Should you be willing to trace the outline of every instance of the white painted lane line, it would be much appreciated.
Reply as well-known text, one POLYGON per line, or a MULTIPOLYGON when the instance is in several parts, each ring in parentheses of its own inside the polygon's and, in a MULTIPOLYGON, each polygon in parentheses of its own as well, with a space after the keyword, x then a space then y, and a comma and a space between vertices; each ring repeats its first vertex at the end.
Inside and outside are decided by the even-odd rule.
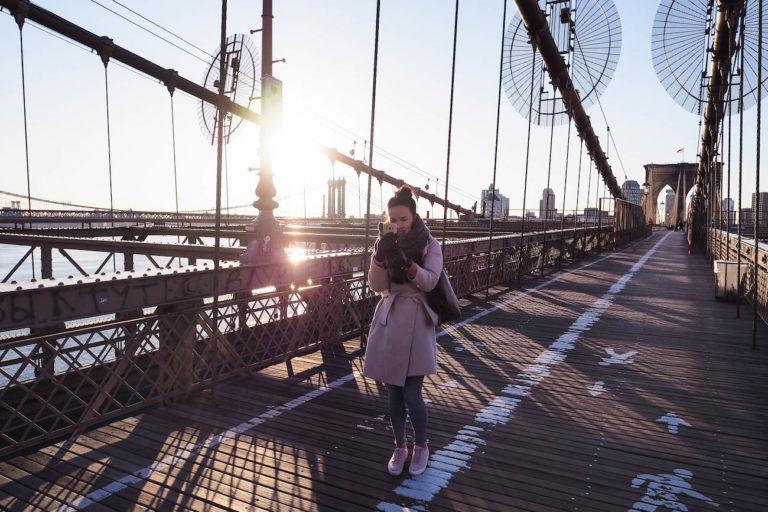
POLYGON ((499 395, 492 398, 487 406, 475 415, 473 424, 464 426, 449 444, 437 451, 430 461, 428 468, 422 474, 405 480, 394 491, 398 496, 412 500, 417 503, 405 505, 382 501, 377 505, 377 509, 384 512, 412 510, 429 502, 443 489, 448 485, 451 479, 459 470, 467 468, 472 456, 479 446, 485 443, 483 436, 484 430, 499 424, 505 424, 524 398, 548 376, 552 367, 563 362, 568 352, 574 348, 580 336, 594 325, 611 305, 616 297, 668 237, 668 232, 631 267, 629 271, 616 281, 603 296, 596 300, 591 307, 575 320, 568 329, 515 378, 499 395))
MULTIPOLYGON (((181 450, 119 479, 105 486, 93 491, 69 505, 57 508, 57 512, 85 509, 92 504, 102 500, 126 488, 132 484, 136 484, 148 478, 155 471, 161 469, 168 469, 178 462, 188 458, 206 448, 215 447, 225 439, 232 438, 247 431, 268 420, 274 418, 348 382, 359 376, 359 372, 355 371, 332 382, 326 386, 314 390, 285 404, 276 407, 239 425, 215 435, 200 443, 189 443, 181 450)), ((511 304, 524 297, 534 292, 551 285, 566 276, 592 266, 612 256, 607 255, 572 270, 562 272, 533 288, 516 294, 511 298, 460 322, 448 326, 437 334, 438 337, 454 332, 459 328, 493 312, 505 305, 511 304)))

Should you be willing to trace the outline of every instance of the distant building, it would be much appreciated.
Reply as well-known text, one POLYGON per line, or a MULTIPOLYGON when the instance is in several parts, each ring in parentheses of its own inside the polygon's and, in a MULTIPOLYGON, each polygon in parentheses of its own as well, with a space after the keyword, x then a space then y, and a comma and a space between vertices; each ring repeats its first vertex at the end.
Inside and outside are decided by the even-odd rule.
POLYGON ((735 219, 734 200, 730 198, 726 198, 721 200, 721 211, 720 215, 721 221, 724 225, 735 224, 735 219))
POLYGON ((536 214, 532 211, 528 211, 527 213, 526 211, 525 218, 528 220, 536 220, 537 218, 536 214))
POLYGON ((753 218, 752 212, 752 208, 741 208, 739 212, 739 224, 743 226, 752 226, 753 218))
POLYGON ((557 211, 555 207, 555 194, 551 188, 544 188, 542 194, 542 198, 539 203, 539 217, 542 219, 554 219, 557 211))
MULTIPOLYGON (((760 192, 759 197, 760 201, 759 208, 759 215, 757 218, 758 227, 762 228, 768 228, 768 192, 760 192)), ((751 211, 754 212, 757 210, 756 206, 757 194, 753 192, 752 197, 752 206, 751 211)), ((752 217, 754 222, 755 217, 753 213, 752 217)))
POLYGON ((622 186, 622 192, 625 198, 630 202, 636 204, 641 205, 644 197, 644 192, 637 181, 633 180, 626 180, 622 186))
POLYGON ((590 223, 596 223, 598 219, 598 209, 590 207, 584 209, 584 218, 585 222, 590 223))
POLYGON ((508 217, 509 213, 509 199, 500 193, 498 188, 494 190, 492 184, 490 184, 487 190, 481 190, 481 198, 482 216, 485 218, 490 218, 492 211, 494 219, 502 219, 508 217))

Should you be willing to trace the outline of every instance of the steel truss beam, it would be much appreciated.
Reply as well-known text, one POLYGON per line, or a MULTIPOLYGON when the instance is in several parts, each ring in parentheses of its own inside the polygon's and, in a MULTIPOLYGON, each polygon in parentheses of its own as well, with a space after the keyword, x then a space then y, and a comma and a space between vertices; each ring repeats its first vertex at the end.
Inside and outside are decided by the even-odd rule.
MULTIPOLYGON (((205 264, 168 269, 154 269, 148 272, 126 272, 106 278, 98 275, 68 279, 52 279, 16 285, 0 284, 0 330, 6 330, 54 325, 64 321, 135 310, 146 307, 183 302, 213 296, 213 270, 205 264)), ((223 263, 219 272, 219 294, 238 293, 271 286, 304 286, 306 282, 363 271, 367 261, 362 253, 348 251, 326 255, 310 256, 300 261, 263 265, 241 266, 236 263, 223 263)), ((446 264, 474 254, 487 253, 489 249, 487 236, 472 239, 447 242, 444 251, 446 264)), ((519 233, 494 237, 490 253, 519 247, 519 233)), ((525 243, 534 244, 561 239, 560 230, 544 233, 525 233, 525 243)), ((614 230, 611 225, 600 228, 568 229, 563 232, 564 238, 576 238, 614 230)))
POLYGON ((216 106, 221 103, 220 107, 227 112, 257 124, 260 124, 260 115, 253 111, 226 98, 220 99, 217 93, 199 85, 179 75, 177 71, 163 67, 128 50, 116 44, 106 36, 99 36, 45 9, 25 0, 0 0, 0 6, 7 8, 18 19, 23 20, 27 19, 96 51, 104 59, 114 59, 144 74, 163 82, 169 89, 178 89, 199 99, 216 106))
MULTIPOLYGON (((354 159, 341 153, 335 149, 327 147, 321 147, 321 151, 332 160, 339 162, 353 168, 357 173, 361 172, 371 176, 381 182, 385 182, 397 187, 407 185, 406 181, 390 176, 384 171, 376 169, 359 160, 354 159)), ((415 196, 423 198, 427 200, 431 203, 437 204, 460 214, 471 215, 472 211, 445 200, 436 195, 424 191, 420 188, 412 185, 408 185, 413 191, 415 196)))
POLYGON ((707 176, 711 173, 717 157, 717 149, 720 127, 726 112, 725 99, 729 89, 732 66, 732 61, 737 49, 735 38, 737 33, 734 29, 737 26, 745 0, 718 0, 717 15, 714 35, 711 52, 710 78, 707 88, 708 98, 704 116, 704 124, 701 137, 695 195, 692 204, 692 218, 701 215, 705 208, 704 199, 710 192, 707 188, 707 176))

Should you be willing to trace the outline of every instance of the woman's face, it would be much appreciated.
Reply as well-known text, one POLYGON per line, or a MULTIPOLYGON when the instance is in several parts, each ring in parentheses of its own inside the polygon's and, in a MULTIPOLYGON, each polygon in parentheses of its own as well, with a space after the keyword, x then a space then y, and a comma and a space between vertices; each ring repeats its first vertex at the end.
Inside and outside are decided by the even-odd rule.
POLYGON ((408 207, 403 205, 399 205, 389 208, 388 213, 390 222, 397 224, 397 230, 398 234, 403 234, 408 233, 411 229, 413 221, 413 215, 408 207))

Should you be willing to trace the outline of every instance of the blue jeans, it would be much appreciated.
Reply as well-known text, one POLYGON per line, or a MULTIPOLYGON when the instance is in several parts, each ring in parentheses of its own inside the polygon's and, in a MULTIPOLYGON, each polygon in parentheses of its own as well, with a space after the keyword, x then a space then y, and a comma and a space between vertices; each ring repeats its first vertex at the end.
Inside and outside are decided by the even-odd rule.
POLYGON ((426 404, 421 395, 424 376, 408 376, 405 381, 404 386, 398 386, 387 384, 389 411, 393 433, 396 443, 400 445, 405 444, 406 407, 414 431, 415 443, 420 444, 426 443, 427 416, 428 417, 426 404))

